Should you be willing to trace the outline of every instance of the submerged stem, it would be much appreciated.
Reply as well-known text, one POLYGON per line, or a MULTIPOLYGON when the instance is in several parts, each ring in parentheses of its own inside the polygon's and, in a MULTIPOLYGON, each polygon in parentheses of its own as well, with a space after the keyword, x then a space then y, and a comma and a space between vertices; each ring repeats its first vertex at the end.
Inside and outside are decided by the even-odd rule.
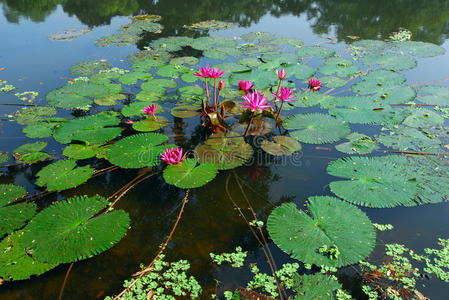
POLYGON ((217 108, 217 104, 216 91, 216 80, 218 79, 214 78, 214 108, 216 112, 217 108))
POLYGON ((132 288, 137 282, 137 281, 145 275, 153 270, 153 266, 156 260, 158 259, 165 249, 172 237, 184 211, 185 206, 188 201, 188 197, 189 195, 190 189, 188 189, 184 198, 182 202, 182 205, 180 211, 178 215, 175 223, 169 235, 159 251, 150 264, 143 270, 133 275, 134 276, 138 276, 131 283, 128 287, 124 289, 121 293, 114 297, 113 300, 117 300, 118 299, 124 294, 132 288))

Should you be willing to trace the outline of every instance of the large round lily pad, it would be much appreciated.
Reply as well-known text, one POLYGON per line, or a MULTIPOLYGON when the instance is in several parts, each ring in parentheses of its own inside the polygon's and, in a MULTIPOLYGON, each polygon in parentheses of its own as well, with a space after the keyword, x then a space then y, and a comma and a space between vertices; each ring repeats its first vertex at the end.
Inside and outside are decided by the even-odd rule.
POLYGON ((198 165, 198 159, 186 159, 178 164, 172 165, 168 165, 164 171, 163 176, 166 182, 181 188, 194 188, 202 186, 214 179, 217 173, 217 168, 212 164, 208 162, 203 163, 198 165))
POLYGON ((412 69, 412 68, 416 67, 417 63, 412 57, 395 53, 389 52, 383 53, 373 53, 365 55, 360 58, 360 62, 366 65, 382 65, 383 68, 388 69, 396 70, 396 71, 412 69))
POLYGON ((28 279, 33 275, 39 275, 55 267, 58 264, 49 264, 38 261, 27 253, 20 243, 23 235, 23 231, 17 231, 3 239, 0 243, 0 278, 6 281, 13 280, 21 280, 28 279))
POLYGON ((406 51, 410 54, 417 57, 432 57, 441 55, 445 54, 446 50, 442 47, 431 43, 422 42, 418 41, 404 41, 406 42, 395 43, 395 47, 400 50, 402 51, 406 51))
POLYGON ((95 216, 108 205, 108 201, 104 198, 97 196, 92 197, 82 196, 65 200, 50 206, 39 213, 24 229, 24 233, 20 242, 23 247, 28 249, 38 261, 57 264, 58 263, 69 263, 89 258, 105 251, 121 240, 128 230, 129 222, 129 217, 127 213, 121 210, 116 210, 107 214, 102 214, 96 217, 95 216))
POLYGON ((366 214, 356 207, 333 197, 318 196, 309 198, 308 203, 308 209, 310 216, 303 211, 297 209, 295 203, 288 203, 274 209, 268 218, 267 227, 270 236, 277 246, 294 258, 306 263, 322 266, 340 267, 356 263, 366 258, 374 248, 376 236, 373 226, 366 214))
POLYGON ((320 144, 331 143, 339 140, 350 133, 350 127, 345 121, 339 120, 329 115, 315 113, 310 114, 300 114, 294 115, 288 118, 283 122, 283 126, 290 131, 290 135, 301 142, 315 144, 320 144))
POLYGON ((330 183, 330 187, 333 193, 347 201, 359 205, 378 208, 399 206, 407 203, 413 199, 417 193, 417 182, 415 178, 407 172, 407 162, 406 157, 398 156, 381 156, 379 157, 351 157, 339 159, 330 163, 326 171, 331 175, 350 179, 345 181, 334 181, 330 183))
POLYGON ((107 152, 107 159, 113 164, 125 168, 140 168, 148 166, 155 166, 160 163, 160 155, 167 147, 160 144, 167 142, 168 138, 166 135, 155 133, 145 133, 143 134, 138 134, 127 137, 114 144, 107 152))

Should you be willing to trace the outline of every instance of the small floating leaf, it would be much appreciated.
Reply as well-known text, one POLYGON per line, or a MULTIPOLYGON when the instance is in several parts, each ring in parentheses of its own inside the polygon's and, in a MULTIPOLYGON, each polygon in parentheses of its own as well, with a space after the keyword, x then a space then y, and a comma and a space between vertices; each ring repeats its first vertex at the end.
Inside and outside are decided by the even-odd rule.
POLYGON ((363 134, 357 133, 352 133, 346 137, 349 141, 338 145, 335 147, 338 151, 349 154, 368 154, 379 148, 374 141, 368 136, 363 134))
POLYGON ((242 165, 252 156, 253 152, 251 146, 246 143, 242 136, 233 132, 229 132, 228 134, 220 133, 215 133, 211 135, 207 141, 203 144, 198 145, 195 149, 195 156, 201 164, 207 162, 211 163, 220 170, 232 169, 242 165))
POLYGON ((140 121, 134 123, 132 126, 134 130, 142 132, 148 132, 155 131, 166 126, 170 124, 164 117, 158 115, 157 119, 151 118, 153 117, 146 118, 140 121))
POLYGON ((301 144, 294 139, 290 137, 284 136, 274 136, 272 141, 264 140, 261 145, 261 148, 266 152, 273 155, 280 156, 287 155, 291 155, 298 151, 302 148, 301 144))
POLYGON ((69 189, 80 185, 87 181, 93 174, 95 170, 89 167, 91 166, 76 167, 76 160, 60 160, 49 165, 40 170, 36 175, 38 178, 36 184, 41 187, 46 186, 49 191, 59 191, 69 189))
POLYGON ((172 165, 168 165, 164 171, 163 176, 166 182, 181 188, 194 188, 202 186, 214 179, 217 173, 217 168, 213 164, 206 162, 199 165, 197 159, 186 159, 178 164, 172 165))

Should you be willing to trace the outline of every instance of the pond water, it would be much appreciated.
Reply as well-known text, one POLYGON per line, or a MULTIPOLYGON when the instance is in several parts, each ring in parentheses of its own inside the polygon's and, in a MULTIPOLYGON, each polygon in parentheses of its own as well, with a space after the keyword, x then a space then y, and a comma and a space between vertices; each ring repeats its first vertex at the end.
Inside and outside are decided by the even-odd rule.
MULTIPOLYGON (((16 87, 16 91, 0 94, 0 151, 11 154, 19 145, 40 140, 49 143, 44 151, 61 160, 63 146, 52 138, 29 139, 22 131, 23 127, 8 118, 27 104, 14 96, 15 92, 35 91, 39 93, 33 104, 46 105, 45 95, 74 77, 69 70, 71 66, 84 61, 105 60, 115 67, 131 69, 127 57, 161 37, 186 35, 192 37, 217 36, 233 37, 252 32, 269 32, 281 37, 297 38, 309 46, 321 43, 347 58, 352 58, 345 49, 355 36, 365 39, 384 39, 403 26, 413 33, 412 40, 437 44, 447 51, 442 55, 418 59, 417 67, 402 72, 406 78, 405 85, 442 80, 448 77, 449 55, 449 2, 436 0, 402 1, 399 6, 390 1, 288 1, 221 1, 61 0, 0 0, 0 31, 2 39, 0 46, 0 78, 16 87), (117 33, 121 26, 130 23, 129 15, 154 14, 161 16, 162 33, 144 34, 134 45, 98 47, 96 41, 107 35, 117 33), (232 29, 214 31, 190 31, 184 26, 206 20, 217 20, 235 23, 232 29), (52 34, 72 29, 84 32, 71 41, 57 41, 47 38, 52 34)), ((334 196, 328 185, 337 178, 326 172, 328 163, 348 155, 334 149, 339 142, 328 144, 302 144, 301 151, 289 157, 268 156, 259 148, 251 162, 232 170, 221 171, 211 183, 191 190, 188 203, 174 235, 165 252, 169 261, 187 259, 191 264, 191 272, 203 287, 203 296, 206 300, 213 293, 245 286, 251 275, 247 266, 240 271, 227 266, 218 267, 211 262, 209 253, 231 252, 239 245, 249 253, 247 262, 257 262, 262 271, 270 273, 262 249, 234 207, 225 190, 230 176, 229 192, 247 214, 246 202, 235 180, 239 178, 259 219, 265 222, 273 209, 282 203, 294 202, 300 210, 310 196, 334 196)), ((141 263, 149 264, 169 233, 177 217, 185 191, 166 183, 160 173, 133 187, 115 206, 130 215, 130 228, 121 241, 106 252, 74 264, 64 291, 64 299, 94 299, 121 292, 123 281, 137 271, 141 263)), ((383 243, 400 243, 420 253, 425 248, 436 248, 438 238, 448 238, 448 203, 438 203, 410 207, 380 208, 360 207, 374 223, 393 224, 394 231, 377 232, 376 246, 372 256, 378 262, 382 261, 383 243)), ((0 288, 0 299, 52 299, 57 298, 69 264, 62 264, 40 276, 20 281, 4 282, 0 288)), ((75 188, 48 194, 35 200, 40 210, 52 203, 78 195, 99 195, 108 197, 139 175, 140 170, 123 168, 95 177, 75 188)), ((169 142, 191 150, 204 141, 205 131, 196 118, 173 118, 166 108, 162 115, 173 123, 161 130, 170 138, 169 142)), ((46 190, 36 184, 36 173, 50 162, 41 162, 29 165, 17 165, 10 154, 8 162, 0 166, 0 183, 24 186, 29 194, 46 190)), ((432 276, 418 281, 417 290, 430 299, 448 299, 449 285, 432 276)), ((351 292, 354 298, 364 299, 360 289, 361 279, 351 267, 339 269, 337 276, 345 289, 351 292)), ((87 114, 93 115, 109 108, 95 105, 87 112, 59 109, 58 117, 72 118, 87 114)), ((295 261, 270 240, 269 245, 278 266, 295 261)), ((351 124, 351 132, 362 132, 371 136, 381 133, 382 126, 351 124)), ((86 161, 98 170, 111 165, 105 160, 91 158, 86 161)), ((219 63, 217 59, 201 57, 200 66, 219 63)), ((298 109, 307 112, 326 112, 318 107, 298 109)), ((371 156, 384 155, 386 147, 382 145, 371 156)), ((191 49, 183 55, 200 56, 200 51, 191 49)), ((310 59, 310 65, 317 68, 321 63, 316 59, 310 59)), ((338 96, 351 95, 350 91, 342 90, 338 96)), ((305 81, 297 80, 298 87, 306 87, 305 81)), ((448 80, 434 84, 449 87, 448 80)), ((121 135, 130 135, 133 129, 126 129, 121 135)), ((251 142, 257 146, 258 137, 253 137, 251 142)), ((301 264, 300 273, 305 270, 301 264)))

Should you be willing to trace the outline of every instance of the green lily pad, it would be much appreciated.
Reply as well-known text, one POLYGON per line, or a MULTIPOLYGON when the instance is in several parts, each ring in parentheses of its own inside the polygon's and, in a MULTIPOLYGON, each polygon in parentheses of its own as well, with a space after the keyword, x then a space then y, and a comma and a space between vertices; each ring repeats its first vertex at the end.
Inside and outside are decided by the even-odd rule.
POLYGON ((266 152, 270 154, 278 156, 291 155, 296 152, 302 149, 301 144, 294 139, 290 137, 284 136, 274 136, 272 141, 264 140, 261 145, 261 148, 266 152))
POLYGON ((31 164, 34 163, 48 159, 50 156, 49 154, 41 152, 39 152, 49 144, 46 142, 37 141, 39 142, 32 143, 28 143, 21 146, 14 150, 14 154, 15 158, 23 162, 31 164))
POLYGON ((295 97, 296 101, 292 104, 298 107, 311 107, 320 104, 322 108, 328 107, 328 103, 332 103, 335 97, 331 96, 322 93, 312 92, 307 90, 303 90, 298 93, 298 94, 296 98, 295 97))
POLYGON ((127 85, 132 85, 136 84, 139 80, 141 80, 145 81, 150 80, 154 77, 151 73, 139 71, 134 71, 136 72, 129 72, 124 74, 120 76, 119 81, 124 84, 127 85))
POLYGON ((123 168, 140 168, 150 166, 157 166, 160 162, 160 154, 162 154, 168 146, 160 145, 168 141, 168 137, 165 135, 157 133, 144 133, 142 134, 137 134, 130 136, 118 141, 106 152, 107 159, 113 164, 123 168))
POLYGON ((418 41, 404 41, 406 42, 395 43, 395 48, 402 51, 406 51, 411 55, 418 57, 432 57, 441 55, 445 54, 446 50, 442 47, 431 43, 422 42, 418 41))
POLYGON ((381 69, 379 70, 373 70, 369 72, 365 75, 361 76, 363 80, 352 85, 352 91, 355 93, 361 94, 363 95, 384 92, 384 90, 394 86, 398 86, 405 82, 405 78, 402 74, 395 72, 381 69))
POLYGON ((406 103, 413 100, 416 96, 416 91, 412 87, 406 86, 394 86, 388 87, 388 86, 383 90, 378 92, 371 97, 375 102, 381 104, 381 103, 386 104, 397 104, 406 103))
POLYGON ((94 103, 101 106, 111 106, 119 104, 117 102, 117 101, 126 99, 126 96, 123 94, 116 94, 114 95, 110 95, 97 98, 94 99, 94 103))
POLYGON ((304 47, 300 47, 297 53, 300 57, 316 56, 317 58, 324 59, 335 55, 335 51, 329 48, 321 46, 302 46, 304 47))
POLYGON ((9 158, 9 154, 6 152, 1 152, 0 150, 0 164, 2 164, 8 162, 9 158))
POLYGON ((240 64, 244 66, 250 67, 257 67, 263 63, 260 59, 259 57, 247 57, 240 59, 238 62, 238 64, 240 64))
POLYGON ((113 112, 103 112, 96 115, 87 116, 69 120, 57 128, 54 133, 54 139, 60 143, 67 144, 73 141, 81 141, 90 144, 100 144, 111 140, 118 136, 121 132, 120 127, 106 127, 109 126, 116 126, 121 122, 117 117, 117 113, 113 112))
POLYGON ((347 84, 347 80, 334 76, 323 76, 318 79, 327 87, 330 88, 339 88, 344 86, 347 84))
POLYGON ((180 65, 182 64, 195 65, 199 63, 199 59, 195 57, 190 56, 187 56, 183 57, 179 57, 173 58, 170 62, 171 65, 180 65))
POLYGON ((242 165, 252 157, 253 151, 250 145, 246 143, 242 136, 233 132, 229 132, 228 134, 220 133, 215 133, 211 135, 207 141, 203 144, 198 145, 195 149, 195 156, 201 164, 207 162, 212 164, 218 168, 216 169, 223 170, 232 169, 242 165))
POLYGON ((287 74, 287 76, 291 76, 293 75, 299 80, 311 78, 315 73, 315 69, 309 66, 300 64, 296 64, 292 65, 289 65, 285 67, 285 71, 287 74))
POLYGON ((426 153, 437 153, 441 152, 442 147, 442 143, 439 139, 428 134, 424 131, 414 128, 402 125, 392 128, 388 133, 384 132, 376 136, 376 140, 381 143, 387 147, 401 151, 423 152, 426 153))
POLYGON ((90 76, 102 70, 106 70, 111 68, 111 64, 107 62, 103 61, 89 61, 85 62, 82 62, 75 65, 70 68, 70 73, 71 73, 76 76, 90 76))
POLYGON ((339 120, 328 115, 316 113, 311 114, 299 114, 288 117, 283 123, 284 128, 290 130, 290 136, 302 142, 314 144, 319 144, 332 143, 337 141, 348 135, 350 132, 350 127, 345 121, 339 120))
POLYGON ((381 65, 383 68, 398 71, 411 69, 416 67, 417 63, 414 59, 408 56, 390 52, 386 52, 384 53, 373 53, 363 56, 358 60, 362 63, 366 65, 381 65))
POLYGON ((223 30, 228 29, 233 27, 234 25, 233 23, 221 21, 213 20, 209 20, 207 21, 203 21, 187 26, 183 26, 191 30, 223 30))
POLYGON ((50 263, 68 263, 86 259, 99 254, 107 250, 119 241, 127 232, 130 220, 128 214, 122 210, 115 210, 107 214, 103 214, 96 216, 99 212, 107 207, 108 201, 104 198, 97 196, 92 197, 82 196, 65 200, 52 205, 39 213, 24 229, 24 233, 20 242, 23 247, 28 249, 38 261, 50 263))
POLYGON ((190 83, 195 83, 198 79, 198 78, 195 74, 194 76, 195 71, 191 71, 182 74, 181 79, 182 80, 185 82, 190 83))
POLYGON ((93 157, 97 154, 99 145, 98 147, 97 145, 90 146, 82 144, 71 144, 64 148, 63 153, 63 155, 68 157, 69 158, 77 160, 87 159, 93 157))
POLYGON ((257 42, 265 43, 270 42, 275 40, 276 38, 272 33, 268 32, 251 32, 249 33, 243 34, 241 37, 242 40, 248 42, 259 41, 257 42))
POLYGON ((3 239, 0 243, 0 278, 6 281, 15 280, 23 280, 28 279, 33 275, 40 275, 57 266, 57 264, 49 264, 38 261, 27 253, 21 245, 21 240, 23 236, 23 231, 17 231, 3 239))
POLYGON ((40 123, 29 125, 23 128, 22 131, 27 137, 32 138, 39 138, 50 137, 53 133, 53 129, 59 125, 59 123, 57 122, 40 122, 40 123))
POLYGON ((187 85, 189 86, 184 86, 178 89, 179 93, 181 93, 181 96, 184 97, 194 96, 195 95, 200 96, 204 94, 204 89, 199 86, 191 85, 187 85))
POLYGON ((308 209, 310 216, 303 211, 297 209, 295 204, 291 203, 284 204, 274 209, 268 218, 267 227, 270 236, 277 246, 292 257, 305 263, 314 264, 318 266, 340 267, 357 263, 369 256, 375 245, 376 234, 372 225, 366 214, 356 207, 333 197, 321 196, 308 198, 308 209), (324 247, 338 252, 333 254, 329 251, 321 251, 324 247))
POLYGON ((426 104, 436 105, 441 106, 445 106, 445 107, 449 106, 449 88, 441 86, 425 86, 423 87, 422 87, 418 90, 421 95, 417 97, 417 101, 418 100, 426 104))
POLYGON ((0 207, 4 206, 20 198, 24 197, 27 193, 24 187, 10 184, 0 184, 0 207))
POLYGON ((70 109, 76 109, 83 108, 91 106, 92 102, 89 98, 79 95, 74 91, 69 91, 63 87, 54 90, 47 94, 46 99, 48 104, 59 108, 70 109))
POLYGON ((69 189, 80 185, 87 181, 93 174, 95 170, 89 167, 91 166, 76 167, 76 160, 60 160, 49 165, 41 169, 36 175, 38 178, 36 182, 37 185, 42 187, 47 185, 47 190, 52 191, 59 191, 69 189))
POLYGON ((181 188, 194 188, 202 186, 214 179, 217 173, 217 168, 213 164, 206 162, 198 165, 198 159, 186 159, 178 164, 172 165, 168 165, 164 171, 163 176, 166 182, 181 188))
MULTIPOLYGON (((123 107, 121 112, 123 116, 127 117, 142 116, 143 116, 143 108, 147 106, 156 103, 154 102, 134 102, 129 105, 126 105, 123 107)), ((156 113, 158 113, 162 111, 162 107, 159 105, 156 113)))
POLYGON ((190 118, 198 116, 201 112, 201 106, 195 105, 178 105, 174 107, 173 107, 170 112, 174 117, 183 118, 190 118))
POLYGON ((368 154, 379 148, 374 141, 370 137, 366 135, 354 132, 347 136, 348 142, 345 142, 334 147, 339 151, 348 154, 368 154))
POLYGON ((157 73, 159 76, 171 78, 177 78, 179 77, 181 73, 188 72, 190 71, 190 68, 187 67, 182 65, 165 65, 163 66, 158 68, 157 73))
POLYGON ((137 131, 144 132, 148 132, 155 131, 164 127, 170 124, 164 117, 160 116, 158 116, 156 120, 151 116, 148 118, 146 118, 140 121, 133 123, 132 128, 137 131))
POLYGON ((416 179, 408 174, 406 166, 407 162, 406 157, 398 156, 383 156, 379 157, 353 157, 343 158, 330 163, 327 170, 330 175, 350 179, 346 181, 334 181, 330 183, 330 187, 333 193, 347 201, 354 204, 378 208, 399 206, 407 203, 414 199, 417 192, 417 184, 416 179))
POLYGON ((312 275, 306 275, 296 276, 295 281, 294 290, 297 291, 297 295, 295 296, 295 300, 313 300, 317 299, 324 300, 330 300, 335 299, 334 294, 335 290, 341 289, 340 283, 335 279, 330 276, 321 273, 317 273, 312 275))
POLYGON ((45 120, 47 116, 51 116, 56 115, 57 111, 54 107, 44 106, 38 106, 34 107, 25 107, 20 111, 15 114, 15 119, 18 124, 23 125, 29 125, 38 123, 45 120))
POLYGON ((411 127, 420 128, 429 128, 435 126, 444 124, 444 119, 437 113, 433 111, 427 109, 421 108, 414 108, 411 113, 403 122, 403 124, 411 127))
POLYGON ((12 233, 13 231, 23 226, 27 220, 33 217, 35 213, 37 208, 34 203, 21 203, 13 205, 4 207, 0 207, 0 237, 4 236, 3 235, 12 233))
POLYGON ((363 48, 367 50, 375 52, 379 52, 384 50, 388 48, 390 48, 390 44, 380 40, 357 40, 359 41, 354 41, 351 46, 363 48))
POLYGON ((17 148, 12 152, 16 153, 21 153, 38 152, 45 148, 48 144, 47 142, 38 141, 33 143, 28 143, 24 144, 17 148))

